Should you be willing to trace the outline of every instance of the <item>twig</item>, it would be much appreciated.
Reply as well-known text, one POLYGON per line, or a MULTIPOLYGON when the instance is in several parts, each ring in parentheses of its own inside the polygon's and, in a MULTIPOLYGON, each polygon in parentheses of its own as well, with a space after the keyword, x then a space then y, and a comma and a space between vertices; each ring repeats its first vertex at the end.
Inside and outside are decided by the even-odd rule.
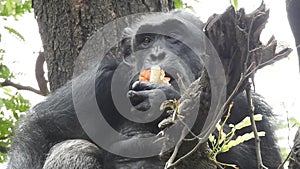
MULTIPOLYGON (((182 139, 180 138, 176 145, 172 154, 168 161, 167 160, 166 167, 168 168, 176 165, 183 160, 189 156, 193 153, 198 149, 202 142, 199 141, 195 147, 194 145, 194 148, 183 156, 179 158, 179 159, 174 162, 173 162, 176 157, 178 150, 182 143, 184 138, 182 139)), ((245 78, 246 79, 244 75, 241 75, 241 77, 235 88, 224 104, 222 106, 219 112, 220 113, 221 113, 225 110, 226 106, 227 105, 231 102, 240 89, 240 88, 244 82, 245 78)), ((184 132, 184 130, 190 131, 190 129, 185 126, 182 132, 184 132)), ((200 136, 196 136, 194 135, 197 139, 201 138, 200 136)), ((181 137, 183 136, 182 134, 181 137)), ((206 137, 205 135, 204 137, 206 137)))
POLYGON ((35 69, 35 75, 41 94, 42 92, 44 96, 45 96, 49 94, 49 91, 47 86, 47 82, 44 75, 45 73, 43 67, 43 65, 45 61, 44 53, 42 52, 40 52, 39 55, 36 60, 35 69))
POLYGON ((290 152, 289 163, 289 164, 288 168, 290 169, 294 169, 299 168, 300 164, 299 154, 300 140, 300 128, 298 128, 298 130, 295 135, 294 142, 294 144, 290 152))
POLYGON ((279 165, 277 169, 283 169, 284 164, 286 163, 289 158, 290 160, 290 158, 292 154, 292 151, 294 150, 291 149, 288 155, 283 162, 279 165))
POLYGON ((258 169, 266 169, 268 168, 264 166, 261 155, 260 140, 257 129, 254 118, 254 107, 252 98, 251 93, 251 87, 249 83, 246 88, 246 93, 247 97, 248 105, 250 109, 250 113, 249 113, 251 124, 251 125, 254 135, 256 150, 257 161, 258 165, 258 169))
POLYGON ((15 88, 19 90, 25 90, 33 92, 37 94, 45 96, 45 94, 41 92, 42 91, 32 88, 34 87, 19 85, 21 84, 17 84, 7 79, 5 81, 0 83, 0 86, 4 87, 6 86, 10 86, 15 88))
MULTIPOLYGON (((265 47, 259 40, 259 36, 266 22, 268 15, 268 10, 266 10, 263 2, 260 7, 252 14, 245 16, 243 11, 237 14, 231 15, 235 11, 230 8, 223 14, 210 20, 205 29, 208 37, 217 48, 217 51, 222 54, 220 58, 224 66, 227 81, 229 82, 227 85, 227 98, 224 104, 216 106, 221 107, 218 111, 216 119, 220 119, 218 115, 222 115, 224 111, 237 94, 249 87, 247 91, 249 106, 251 110, 250 117, 255 128, 253 131, 255 136, 255 143, 257 151, 258 165, 260 169, 264 168, 261 157, 259 139, 253 116, 254 116, 253 107, 250 90, 249 79, 253 77, 254 73, 259 69, 276 61, 286 57, 290 53, 291 49, 287 48, 275 54, 275 51, 277 44, 273 36, 265 47), (236 31, 231 32, 235 32, 231 37, 227 27, 232 27, 236 26, 236 31), (236 38, 240 38, 240 41, 231 41, 232 37, 236 38), (232 21, 225 24, 224 19, 232 21), (224 42, 230 42, 229 44, 225 44, 224 42), (237 15, 240 17, 237 20, 237 15), (220 41, 220 37, 223 39, 220 41), (247 32, 247 27, 249 28, 247 32)), ((172 154, 172 160, 168 161, 168 167, 174 166, 181 161, 196 151, 203 142, 199 141, 202 138, 207 138, 210 133, 208 131, 195 136, 192 132, 193 139, 187 139, 183 141, 190 140, 199 139, 197 144, 187 153, 174 162, 178 150, 178 146, 175 153, 172 154)), ((179 140, 177 144, 179 146, 185 146, 181 144, 183 140, 179 140)), ((216 126, 211 125, 207 131, 209 130, 216 126)))
MULTIPOLYGON (((248 79, 248 81, 246 87, 246 94, 248 105, 248 106, 250 110, 249 114, 251 123, 252 130, 254 134, 257 161, 258 169, 266 169, 268 168, 264 166, 261 155, 260 140, 255 122, 254 117, 254 107, 252 98, 251 93, 251 86, 248 79)), ((249 77, 254 78, 254 74, 257 68, 258 68, 257 66, 252 69, 254 71, 251 71, 252 65, 253 61, 249 67, 248 66, 247 64, 250 58, 250 50, 250 41, 254 20, 256 20, 257 19, 259 15, 254 17, 251 20, 251 22, 247 37, 247 55, 244 66, 244 72, 245 74, 249 69, 250 71, 250 73, 246 73, 249 75, 249 77)))
POLYGON ((176 157, 180 147, 182 145, 184 138, 185 137, 187 132, 188 132, 187 127, 184 127, 181 133, 181 135, 177 143, 176 144, 176 145, 172 154, 168 161, 167 161, 165 165, 165 169, 167 169, 171 167, 176 165, 178 163, 178 159, 175 163, 173 163, 176 157))
MULTIPOLYGON (((191 151, 187 153, 183 156, 179 158, 179 159, 172 163, 168 165, 168 168, 172 167, 176 165, 183 160, 189 156, 197 150, 198 150, 199 147, 202 143, 199 141, 195 147, 194 145, 194 147, 191 151)), ((175 156, 177 154, 176 152, 175 156)), ((177 148, 177 145, 176 146, 177 148)))

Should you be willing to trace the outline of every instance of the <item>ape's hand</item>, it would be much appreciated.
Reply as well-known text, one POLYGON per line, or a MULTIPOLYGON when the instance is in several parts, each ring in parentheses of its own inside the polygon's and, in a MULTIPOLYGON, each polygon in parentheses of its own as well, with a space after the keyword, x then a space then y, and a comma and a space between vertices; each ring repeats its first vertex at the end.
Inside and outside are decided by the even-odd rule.
POLYGON ((127 95, 130 100, 132 104, 137 110, 144 111, 148 110, 150 107, 156 109, 154 110, 159 110, 160 105, 163 101, 168 100, 179 99, 180 97, 180 93, 174 89, 171 85, 167 84, 162 84, 147 82, 143 82, 137 81, 132 85, 132 89, 128 91, 127 95))

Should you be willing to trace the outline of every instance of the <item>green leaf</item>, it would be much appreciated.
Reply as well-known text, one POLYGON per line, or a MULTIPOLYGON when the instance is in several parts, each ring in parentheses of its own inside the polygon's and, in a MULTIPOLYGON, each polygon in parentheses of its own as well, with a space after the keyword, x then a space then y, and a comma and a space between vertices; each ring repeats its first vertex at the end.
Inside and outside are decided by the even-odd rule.
POLYGON ((12 75, 9 68, 7 66, 0 63, 0 78, 4 79, 8 79, 12 77, 12 75))
POLYGON ((0 163, 2 163, 6 161, 7 157, 7 155, 3 153, 0 152, 0 163))
POLYGON ((183 7, 183 1, 181 0, 174 0, 174 3, 175 9, 182 9, 183 7))
POLYGON ((234 6, 235 11, 239 10, 238 9, 238 0, 230 0, 230 4, 234 6))
POLYGON ((194 12, 195 12, 194 8, 192 6, 186 5, 185 8, 189 9, 194 12))
POLYGON ((6 16, 4 17, 14 16, 15 18, 22 15, 26 12, 31 12, 31 0, 9 0, 3 1, 4 0, 0 1, 0 16, 6 16))
POLYGON ((25 37, 24 39, 23 34, 22 36, 19 32, 12 28, 7 26, 4 26, 5 29, 9 31, 9 33, 16 35, 20 40, 25 41, 25 37))
MULTIPOLYGON (((226 152, 231 148, 240 144, 253 138, 254 138, 254 134, 252 131, 251 133, 247 133, 241 136, 239 136, 234 140, 229 141, 229 143, 228 144, 223 146, 222 148, 222 152, 226 152)), ((262 132, 258 132, 258 136, 260 137, 265 136, 265 132, 261 131, 262 132)))
POLYGON ((13 115, 14 119, 18 120, 20 118, 21 112, 25 112, 29 109, 30 105, 29 101, 25 99, 18 93, 14 95, 10 95, 8 92, 7 96, 8 95, 11 97, 8 99, 3 99, 3 102, 5 106, 6 110, 11 111, 13 115))
POLYGON ((0 99, 0 108, 3 107, 4 103, 3 99, 1 97, 0 99))
POLYGON ((6 5, 7 6, 5 6, 8 14, 11 13, 12 13, 13 9, 12 5, 13 7, 13 5, 11 0, 7 0, 6 5))
MULTIPOLYGON (((240 122, 233 127, 237 130, 238 130, 251 125, 250 117, 248 116, 245 118, 240 122)), ((261 114, 258 114, 254 115, 254 120, 256 121, 260 121, 262 120, 262 116, 261 114)))
POLYGON ((217 144, 216 143, 216 139, 214 135, 210 134, 208 138, 209 140, 212 144, 213 145, 217 144))
POLYGON ((292 125, 297 125, 295 126, 300 127, 300 123, 297 119, 293 117, 294 118, 290 118, 290 122, 294 124, 292 125))
POLYGON ((27 12, 31 12, 32 7, 31 4, 32 4, 31 0, 27 0, 23 5, 23 9, 29 11, 27 12))
POLYGON ((11 97, 13 96, 10 94, 11 90, 9 87, 8 87, 1 88, 4 90, 4 94, 11 97))

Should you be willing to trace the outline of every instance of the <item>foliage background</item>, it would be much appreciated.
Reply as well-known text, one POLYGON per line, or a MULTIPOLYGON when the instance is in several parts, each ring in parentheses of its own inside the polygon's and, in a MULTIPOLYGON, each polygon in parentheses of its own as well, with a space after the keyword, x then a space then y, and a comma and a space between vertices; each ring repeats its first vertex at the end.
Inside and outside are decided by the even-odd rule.
MULTIPOLYGON (((0 162, 4 162, 6 159, 6 153, 10 147, 11 141, 11 137, 15 123, 23 115, 23 113, 29 109, 30 105, 28 100, 24 99, 22 95, 17 91, 5 86, 1 83, 0 90, 0 151, 0 162)), ((24 1, 20 0, 0 0, 0 17, 1 21, 6 21, 9 17, 13 17, 16 20, 25 13, 30 12, 31 8, 31 1, 27 0, 24 1)), ((0 82, 3 82, 6 80, 10 80, 15 79, 15 75, 10 69, 3 61, 3 57, 10 57, 6 55, 5 48, 0 48, 0 82)), ((8 33, 16 37, 20 41, 25 41, 23 35, 18 32, 15 28, 5 25, 1 25, 2 28, 0 32, 0 43, 4 43, 2 39, 3 34, 8 33)))

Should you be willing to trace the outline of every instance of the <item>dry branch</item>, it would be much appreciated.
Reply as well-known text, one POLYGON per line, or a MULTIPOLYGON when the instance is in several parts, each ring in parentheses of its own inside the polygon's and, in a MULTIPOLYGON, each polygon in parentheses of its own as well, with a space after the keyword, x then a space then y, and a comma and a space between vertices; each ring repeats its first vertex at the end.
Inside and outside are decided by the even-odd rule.
POLYGON ((49 94, 49 91, 47 86, 47 82, 45 78, 45 73, 43 67, 43 66, 45 62, 45 57, 43 52, 40 52, 39 55, 36 60, 35 69, 35 74, 38 85, 41 92, 45 96, 49 94))
POLYGON ((10 86, 16 88, 18 90, 25 90, 33 92, 37 94, 45 96, 45 94, 41 92, 41 91, 29 86, 25 86, 18 84, 15 83, 7 79, 3 82, 0 82, 0 86, 4 87, 6 86, 10 86))
MULTIPOLYGON (((212 165, 207 159, 207 148, 206 144, 198 144, 203 142, 213 130, 220 117, 224 112, 227 106, 236 95, 245 90, 249 83, 249 78, 252 78, 257 70, 273 63, 283 58, 287 57, 291 50, 290 48, 286 48, 276 53, 277 42, 274 37, 271 37, 268 43, 264 45, 260 42, 259 38, 269 16, 269 10, 265 8, 265 4, 261 4, 261 6, 253 12, 249 14, 245 14, 243 8, 236 12, 233 7, 229 7, 223 14, 215 15, 209 19, 205 28, 205 33, 218 52, 225 71, 227 93, 226 94, 227 99, 224 105, 220 105, 213 113, 219 117, 209 124, 208 129, 202 130, 210 108, 211 91, 213 87, 209 82, 210 78, 205 70, 200 78, 195 81, 187 90, 180 100, 181 104, 179 105, 181 114, 187 117, 198 108, 200 101, 200 108, 196 111, 198 114, 195 125, 190 129, 193 133, 188 135, 186 140, 179 140, 181 147, 175 147, 176 151, 170 153, 171 157, 167 160, 166 169, 176 165, 176 168, 205 168, 209 169, 216 168, 216 165, 212 165), (198 161, 194 164, 191 164, 191 161, 198 161)), ((186 129, 184 124, 179 122, 174 125, 182 125, 182 129, 186 129)))

